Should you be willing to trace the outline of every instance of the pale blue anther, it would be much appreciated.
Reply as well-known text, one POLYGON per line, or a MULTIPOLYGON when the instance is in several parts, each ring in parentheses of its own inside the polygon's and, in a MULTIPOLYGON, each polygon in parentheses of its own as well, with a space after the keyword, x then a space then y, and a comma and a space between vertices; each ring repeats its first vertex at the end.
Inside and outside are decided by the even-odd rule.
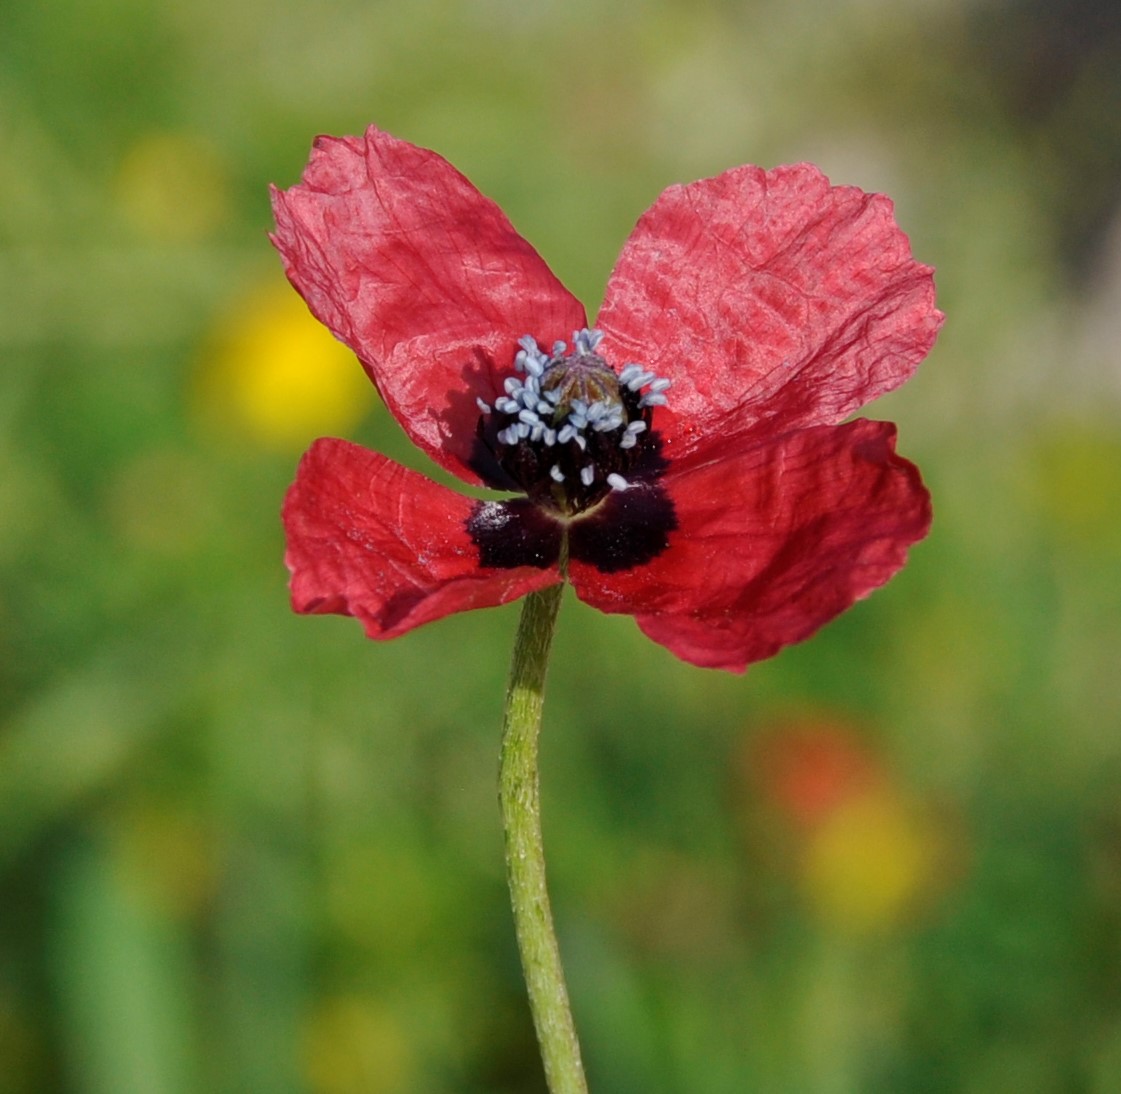
POLYGON ((643 395, 639 402, 639 407, 650 407, 664 405, 668 403, 667 397, 661 393, 656 392, 643 395))
POLYGON ((648 371, 643 371, 638 374, 627 381, 626 386, 632 391, 636 392, 645 385, 656 379, 656 374, 648 371))
POLYGON ((529 436, 530 430, 530 425, 522 421, 519 421, 514 425, 519 439, 525 439, 529 436))
POLYGON ((523 387, 522 382, 515 377, 506 377, 504 384, 504 388, 509 396, 517 396, 521 391, 523 387))
POLYGON ((552 349, 552 354, 553 358, 562 358, 566 355, 567 345, 564 341, 559 340, 554 342, 552 349))
POLYGON ((486 415, 490 414, 492 410, 491 406, 479 397, 476 397, 476 404, 482 414, 486 415))
POLYGON ((585 487, 590 487, 594 480, 594 465, 588 464, 583 467, 580 472, 580 479, 585 487))
POLYGON ((672 386, 672 380, 667 378, 657 378, 650 385, 650 391, 654 393, 659 393, 663 392, 672 386))
POLYGON ((573 333, 573 341, 576 352, 582 354, 593 354, 604 337, 603 331, 586 328, 573 333))
POLYGON ((623 424, 623 418, 620 410, 614 410, 609 414, 592 423, 592 427, 595 431, 602 432, 608 432, 620 428, 623 424))
POLYGON ((550 477, 556 482, 561 484, 564 480, 564 476, 559 466, 554 464, 549 471, 550 477))
POLYGON ((647 429, 646 423, 641 420, 637 420, 628 424, 625 429, 622 437, 619 442, 619 447, 624 450, 634 447, 637 442, 638 435, 647 429))
POLYGON ((534 411, 527 409, 521 409, 518 413, 518 419, 522 422, 531 426, 539 423, 540 419, 534 411))
POLYGON ((518 341, 522 349, 515 357, 515 367, 528 373, 532 376, 540 376, 548 363, 548 357, 542 353, 535 339, 529 335, 525 335, 518 341))
POLYGON ((561 427, 557 434, 557 443, 564 444, 576 436, 578 432, 575 426, 570 421, 561 427))
POLYGON ((627 489, 630 484, 623 476, 617 473, 611 473, 607 475, 606 480, 613 490, 621 491, 627 489))
POLYGON ((557 442, 558 435, 556 430, 550 428, 546 428, 543 437, 545 445, 551 447, 557 442))

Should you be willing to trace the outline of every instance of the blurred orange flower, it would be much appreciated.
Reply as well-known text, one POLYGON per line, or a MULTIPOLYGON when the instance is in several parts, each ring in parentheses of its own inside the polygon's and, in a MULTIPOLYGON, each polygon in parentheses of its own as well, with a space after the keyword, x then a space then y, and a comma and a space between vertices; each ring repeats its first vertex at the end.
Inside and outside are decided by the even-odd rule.
POLYGON ((788 836, 798 884, 811 910, 827 927, 847 933, 862 933, 891 928, 907 918, 933 890, 945 858, 945 839, 930 816, 868 741, 852 727, 833 718, 806 718, 786 724, 753 740, 747 751, 745 773, 759 793, 762 807, 788 836))

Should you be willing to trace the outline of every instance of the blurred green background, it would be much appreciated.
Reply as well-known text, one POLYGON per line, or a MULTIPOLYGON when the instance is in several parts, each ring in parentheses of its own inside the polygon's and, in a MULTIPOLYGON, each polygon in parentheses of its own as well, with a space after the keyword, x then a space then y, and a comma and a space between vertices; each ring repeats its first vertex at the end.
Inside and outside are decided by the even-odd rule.
POLYGON ((918 258, 936 265, 947 327, 917 378, 869 412, 900 422, 901 450, 920 464, 935 496, 936 525, 897 580, 805 644, 739 678, 690 668, 640 636, 631 620, 563 606, 542 744, 545 818, 554 902, 593 1090, 606 1093, 1111 1092, 1121 1089, 1121 11, 1112 2, 841 2, 418 0, 414 2, 51 0, 5 5, 0 15, 0 1084, 2 1094, 463 1094, 543 1091, 506 905, 495 791, 498 719, 517 607, 453 617, 391 644, 368 643, 354 621, 289 614, 278 509, 300 451, 318 434, 347 435, 423 468, 346 353, 308 322, 267 243, 267 182, 295 183, 315 133, 359 133, 369 121, 443 153, 501 205, 592 311, 632 223, 664 187, 748 162, 817 161, 835 181, 891 193, 918 258))

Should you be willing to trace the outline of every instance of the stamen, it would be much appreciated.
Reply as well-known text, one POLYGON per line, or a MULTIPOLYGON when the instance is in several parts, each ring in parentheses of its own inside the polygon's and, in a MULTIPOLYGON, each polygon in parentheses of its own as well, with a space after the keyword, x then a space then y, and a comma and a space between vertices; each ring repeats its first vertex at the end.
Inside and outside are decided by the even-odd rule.
POLYGON ((484 442, 488 436, 499 464, 534 502, 568 517, 591 510, 611 491, 633 489, 631 476, 649 475, 658 449, 644 435, 653 429, 651 409, 666 404, 671 381, 638 362, 626 362, 618 372, 597 352, 605 337, 602 331, 589 328, 573 331, 571 342, 555 341, 550 354, 528 333, 518 341, 513 373, 503 380, 502 391, 491 403, 475 398, 481 415, 479 433, 484 442), (487 421, 487 414, 494 414, 497 420, 487 421))
POLYGON ((542 353, 535 339, 527 334, 518 341, 522 349, 515 357, 515 368, 520 371, 525 371, 531 376, 536 377, 541 376, 549 362, 548 357, 542 353))
POLYGON ((593 354, 604 338, 604 332, 588 328, 573 333, 573 343, 578 354, 588 355, 593 354))
POLYGON ((620 449, 628 449, 634 447, 637 442, 638 435, 647 429, 645 421, 637 420, 627 425, 619 442, 620 449))
POLYGON ((608 415, 592 423, 593 429, 598 432, 607 432, 621 427, 623 423, 622 411, 613 408, 608 415))

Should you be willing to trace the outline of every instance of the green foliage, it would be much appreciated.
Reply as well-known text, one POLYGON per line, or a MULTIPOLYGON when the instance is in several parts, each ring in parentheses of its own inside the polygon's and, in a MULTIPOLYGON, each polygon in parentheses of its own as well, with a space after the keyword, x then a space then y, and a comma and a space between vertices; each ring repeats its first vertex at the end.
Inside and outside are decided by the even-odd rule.
MULTIPOLYGON (((544 817, 553 899, 592 1090, 616 1093, 1114 1091, 1121 1083, 1121 678, 1121 612, 1116 270, 1103 243, 1075 282, 1064 225, 1089 218, 1067 176, 1075 122, 1095 134, 1086 193, 1116 192, 1117 128, 1086 112, 1084 80, 1040 122, 985 63, 983 27, 939 9, 840 6, 834 11, 661 0, 616 8, 507 2, 151 4, 66 2, 6 12, 0 56, 0 957, 0 1094, 467 1094, 542 1090, 504 890, 495 780, 502 696, 517 607, 454 617, 390 644, 367 643, 353 621, 288 613, 278 508, 299 451, 258 442, 212 375, 215 339, 248 294, 283 281, 267 243, 267 182, 294 183, 315 132, 355 132, 370 121, 440 151, 497 200, 593 311, 621 241, 660 188, 741 163, 815 159, 835 180, 891 192, 920 259, 936 264, 947 329, 916 381, 871 411, 900 422, 901 451, 921 464, 935 495, 936 528, 895 582, 808 642, 738 679, 689 668, 641 637, 630 619, 598 616, 567 596, 561 612, 542 738, 544 817)), ((425 465, 379 407, 352 434, 416 467, 425 465)), ((1112 78, 1085 41, 1092 87, 1112 78)))

